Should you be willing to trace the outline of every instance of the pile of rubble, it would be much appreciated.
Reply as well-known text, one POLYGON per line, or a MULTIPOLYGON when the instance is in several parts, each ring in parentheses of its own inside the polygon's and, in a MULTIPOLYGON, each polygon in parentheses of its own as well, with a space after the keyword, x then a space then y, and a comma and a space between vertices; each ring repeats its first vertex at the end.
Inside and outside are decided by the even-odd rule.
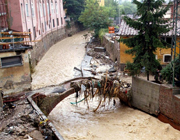
POLYGON ((37 140, 52 139, 53 135, 52 137, 53 134, 51 130, 47 124, 47 122, 41 121, 41 119, 37 113, 32 107, 27 100, 24 93, 24 96, 22 96, 16 101, 11 102, 7 102, 3 104, 3 111, 1 111, 0 120, 1 125, 0 126, 0 139, 3 140, 9 140, 22 139, 37 140))

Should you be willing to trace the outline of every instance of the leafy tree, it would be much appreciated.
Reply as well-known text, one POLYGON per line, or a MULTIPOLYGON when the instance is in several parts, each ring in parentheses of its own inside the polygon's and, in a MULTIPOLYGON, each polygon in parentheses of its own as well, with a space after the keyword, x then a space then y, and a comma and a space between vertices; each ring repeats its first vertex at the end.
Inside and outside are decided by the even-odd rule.
POLYGON ((119 16, 119 9, 118 5, 119 5, 117 1, 111 0, 105 0, 105 9, 106 7, 109 11, 109 17, 113 17, 114 18, 119 16))
POLYGON ((165 41, 161 40, 160 40, 159 36, 170 31, 171 28, 166 19, 163 19, 163 17, 168 10, 170 6, 164 7, 162 6, 164 2, 164 0, 145 0, 142 2, 140 2, 136 0, 132 2, 137 5, 137 16, 139 16, 140 17, 136 20, 132 19, 126 16, 125 15, 124 19, 129 26, 134 28, 134 29, 138 30, 138 35, 136 35, 130 38, 126 39, 121 39, 122 42, 127 45, 130 49, 125 52, 134 56, 134 58, 133 63, 128 63, 127 67, 130 71, 132 75, 134 75, 140 73, 140 69, 145 66, 145 70, 147 75, 147 80, 149 80, 149 76, 150 72, 155 72, 155 71, 160 65, 158 61, 156 59, 154 54, 158 47, 159 48, 165 48, 169 46, 165 41))
POLYGON ((71 17, 70 18, 74 20, 74 21, 78 21, 78 19, 82 11, 84 10, 85 0, 63 0, 64 5, 64 9, 66 9, 67 15, 71 17))
POLYGON ((122 9, 120 10, 123 10, 126 15, 129 14, 133 14, 137 12, 137 10, 136 5, 128 1, 126 1, 121 4, 122 5, 122 9))
POLYGON ((99 30, 102 28, 108 28, 108 27, 111 23, 111 21, 108 16, 108 10, 106 8, 102 7, 100 7, 97 1, 98 0, 86 0, 85 10, 82 12, 80 18, 79 16, 79 21, 83 23, 84 26, 90 28, 92 30, 94 30, 95 36, 96 37, 98 37, 99 30))

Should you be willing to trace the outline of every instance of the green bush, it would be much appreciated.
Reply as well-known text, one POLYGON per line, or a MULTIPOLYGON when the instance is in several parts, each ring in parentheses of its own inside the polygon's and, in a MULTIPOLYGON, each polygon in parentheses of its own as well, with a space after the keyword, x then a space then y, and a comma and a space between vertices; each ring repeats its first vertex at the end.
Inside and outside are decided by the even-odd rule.
POLYGON ((168 83, 172 83, 173 79, 173 63, 175 65, 174 70, 175 79, 176 83, 178 81, 180 81, 180 59, 178 58, 177 58, 169 64, 164 68, 161 70, 161 72, 163 79, 167 81, 168 83))

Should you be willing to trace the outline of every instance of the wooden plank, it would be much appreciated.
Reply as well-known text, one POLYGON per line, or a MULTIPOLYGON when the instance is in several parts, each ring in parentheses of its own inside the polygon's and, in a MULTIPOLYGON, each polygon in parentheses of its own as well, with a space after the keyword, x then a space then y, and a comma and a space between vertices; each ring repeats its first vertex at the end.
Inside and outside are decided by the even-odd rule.
POLYGON ((33 41, 26 41, 14 42, 15 43, 11 42, 0 42, 0 45, 12 44, 16 44, 20 43, 21 45, 21 43, 32 42, 37 42, 41 40, 35 40, 33 41))
POLYGON ((11 32, 13 33, 5 32, 0 32, 0 34, 11 35, 15 34, 13 35, 20 34, 31 34, 31 32, 11 32))
POLYGON ((15 36, 13 37, 0 37, 0 39, 7 39, 20 38, 29 38, 29 36, 15 36))

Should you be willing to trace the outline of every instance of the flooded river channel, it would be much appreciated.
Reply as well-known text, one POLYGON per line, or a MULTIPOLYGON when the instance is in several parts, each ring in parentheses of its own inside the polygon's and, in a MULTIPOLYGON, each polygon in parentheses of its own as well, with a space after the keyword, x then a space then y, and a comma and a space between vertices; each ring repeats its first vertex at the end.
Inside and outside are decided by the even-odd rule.
MULTIPOLYGON (((65 140, 119 140, 117 139, 124 140, 180 140, 180 131, 174 129, 168 124, 163 123, 156 118, 138 110, 130 108, 121 104, 119 104, 119 100, 116 101, 116 105, 114 106, 112 101, 104 104, 106 105, 100 107, 97 112, 91 111, 97 106, 98 98, 94 98, 93 100, 89 100, 90 107, 88 111, 87 105, 81 102, 77 105, 70 104, 75 101, 75 95, 70 95, 56 106, 53 110, 48 117, 53 123, 65 140)), ((66 80, 73 78, 73 68, 79 66, 84 57, 85 51, 84 47, 86 42, 83 36, 86 32, 82 32, 77 34, 63 40, 57 43, 53 46, 49 50, 38 64, 33 75, 32 88, 35 89, 47 86, 52 85, 58 84, 66 80)))
POLYGON ((110 104, 106 103, 106 106, 100 107, 97 112, 94 113, 92 110, 98 105, 96 100, 91 101, 90 108, 88 111, 87 106, 83 101, 76 106, 69 103, 75 101, 74 96, 76 95, 71 95, 65 99, 55 107, 55 109, 50 113, 49 118, 62 135, 66 140, 75 140, 73 139, 82 140, 140 140, 180 140, 180 131, 174 129, 168 124, 163 123, 156 118, 145 113, 128 107, 127 106, 116 104, 114 107, 111 100, 110 104))

